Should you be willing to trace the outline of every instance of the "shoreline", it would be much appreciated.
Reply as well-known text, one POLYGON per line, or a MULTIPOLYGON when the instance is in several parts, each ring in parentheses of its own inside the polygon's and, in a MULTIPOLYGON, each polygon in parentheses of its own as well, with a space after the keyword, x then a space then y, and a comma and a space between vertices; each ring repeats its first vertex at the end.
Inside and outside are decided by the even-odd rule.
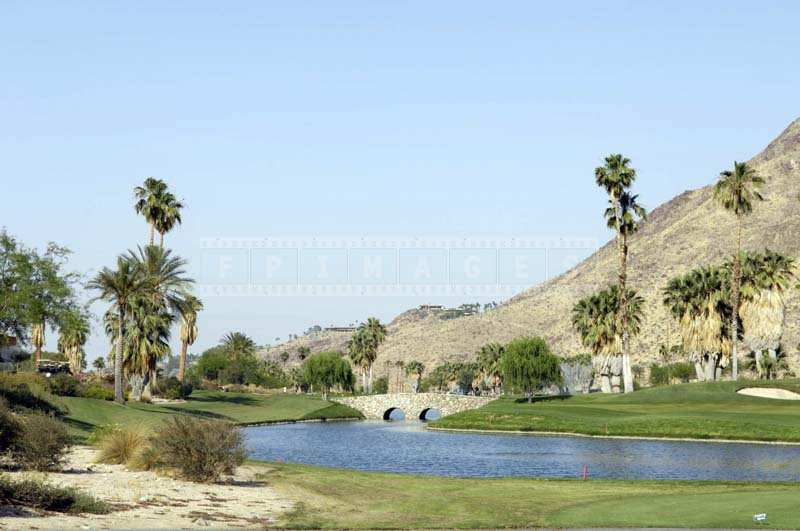
POLYGON ((290 420, 259 421, 248 423, 236 423, 235 426, 243 428, 250 427, 293 424, 302 423, 327 422, 344 422, 365 420, 363 418, 353 417, 339 417, 335 418, 304 419, 290 420))
POLYGON ((470 429, 462 428, 445 428, 426 426, 426 430, 443 432, 487 434, 500 435, 504 434, 549 437, 555 436, 589 438, 656 441, 679 442, 719 443, 742 444, 753 444, 787 446, 800 446, 800 441, 772 441, 737 439, 706 439, 683 437, 634 436, 630 435, 599 435, 570 432, 538 431, 506 430, 470 429))

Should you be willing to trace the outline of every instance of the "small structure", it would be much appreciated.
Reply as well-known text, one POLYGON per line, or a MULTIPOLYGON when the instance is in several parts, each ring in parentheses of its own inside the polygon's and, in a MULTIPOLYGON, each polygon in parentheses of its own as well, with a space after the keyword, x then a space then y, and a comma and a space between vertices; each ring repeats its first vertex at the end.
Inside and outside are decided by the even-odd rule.
POLYGON ((60 361, 43 359, 38 362, 37 367, 38 372, 50 375, 60 373, 70 373, 70 363, 65 361, 60 361))
POLYGON ((327 332, 354 332, 356 331, 356 327, 352 326, 331 326, 324 329, 327 332))
POLYGON ((350 397, 331 398, 331 400, 351 407, 359 411, 368 419, 380 419, 387 420, 393 411, 398 409, 404 412, 406 420, 424 419, 430 410, 437 410, 444 416, 482 407, 496 399, 496 397, 480 397, 460 395, 429 393, 396 393, 392 394, 369 395, 350 397))

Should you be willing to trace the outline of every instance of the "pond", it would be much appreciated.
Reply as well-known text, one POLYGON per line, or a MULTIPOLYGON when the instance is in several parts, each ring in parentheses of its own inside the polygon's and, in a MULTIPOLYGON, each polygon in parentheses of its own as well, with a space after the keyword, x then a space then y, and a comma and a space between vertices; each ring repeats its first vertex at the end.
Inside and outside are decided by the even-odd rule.
POLYGON ((800 446, 587 438, 563 436, 541 436, 434 432, 426 430, 422 422, 357 421, 290 424, 245 428, 246 439, 253 458, 265 460, 318 465, 361 470, 466 477, 533 477, 572 478, 581 477, 585 466, 592 478, 715 480, 800 481, 800 446))

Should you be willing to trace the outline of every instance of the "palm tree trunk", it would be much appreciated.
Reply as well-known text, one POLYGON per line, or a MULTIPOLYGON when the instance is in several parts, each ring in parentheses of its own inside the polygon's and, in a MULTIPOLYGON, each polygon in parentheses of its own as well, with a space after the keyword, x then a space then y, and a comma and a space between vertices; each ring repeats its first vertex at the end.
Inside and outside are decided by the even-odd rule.
POLYGON ((159 233, 160 237, 160 248, 163 249, 164 247, 164 233, 162 232, 159 233))
POLYGON ((732 376, 734 380, 738 380, 738 315, 740 299, 741 267, 741 262, 740 258, 741 248, 742 216, 738 216, 737 223, 737 230, 736 253, 734 259, 734 266, 732 288, 732 313, 730 329, 731 329, 732 363, 732 376))
POLYGON ((629 353, 628 352, 628 323, 627 300, 627 257, 628 251, 627 236, 623 234, 619 239, 620 263, 619 281, 620 293, 619 309, 620 315, 620 322, 622 330, 621 341, 621 346, 624 392, 627 393, 633 392, 633 379, 629 353))
POLYGON ((372 392, 373 376, 373 367, 371 363, 368 370, 369 374, 369 382, 368 380, 369 386, 369 390, 370 394, 372 392))
POLYGON ((150 226, 149 241, 149 245, 154 245, 155 235, 155 226, 151 222, 150 226))
POLYGON ((117 344, 114 371, 114 379, 115 401, 119 403, 124 403, 123 382, 123 334, 124 312, 121 307, 121 304, 117 303, 120 307, 118 314, 119 324, 118 322, 117 344))
POLYGON ((181 352, 179 362, 179 368, 178 379, 182 382, 180 383, 185 383, 185 377, 187 358, 188 344, 186 341, 182 341, 181 352))

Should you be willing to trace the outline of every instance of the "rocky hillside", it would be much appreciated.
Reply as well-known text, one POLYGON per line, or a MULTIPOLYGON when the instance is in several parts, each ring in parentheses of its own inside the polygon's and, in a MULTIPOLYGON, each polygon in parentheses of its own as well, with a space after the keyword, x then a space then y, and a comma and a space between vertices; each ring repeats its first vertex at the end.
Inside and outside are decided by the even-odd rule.
MULTIPOLYGON (((571 307, 582 297, 614 281, 617 263, 614 245, 607 244, 588 259, 561 276, 524 292, 491 311, 478 315, 443 321, 431 315, 402 314, 389 328, 389 336, 380 350, 376 369, 380 372, 386 360, 418 359, 430 367, 442 362, 471 359, 480 347, 491 340, 505 342, 521 335, 534 334, 545 336, 560 355, 570 355, 583 351, 570 323, 571 307)), ((654 360, 660 343, 678 342, 677 330, 662 304, 660 292, 668 279, 702 264, 722 261, 730 254, 735 225, 733 216, 722 210, 714 201, 712 186, 685 192, 651 212, 649 219, 630 243, 630 283, 645 296, 646 304, 642 333, 632 342, 635 361, 640 362, 654 360)), ((800 258, 800 118, 750 162, 767 181, 764 201, 747 221, 743 236, 743 247, 752 250, 771 248, 800 258)), ((784 343, 792 365, 796 370, 800 365, 797 350, 800 339, 800 295, 792 289, 788 310, 784 343)), ((329 334, 315 339, 305 338, 270 349, 270 353, 288 350, 293 353, 302 342, 314 341, 312 349, 344 348, 349 334, 329 334)))

